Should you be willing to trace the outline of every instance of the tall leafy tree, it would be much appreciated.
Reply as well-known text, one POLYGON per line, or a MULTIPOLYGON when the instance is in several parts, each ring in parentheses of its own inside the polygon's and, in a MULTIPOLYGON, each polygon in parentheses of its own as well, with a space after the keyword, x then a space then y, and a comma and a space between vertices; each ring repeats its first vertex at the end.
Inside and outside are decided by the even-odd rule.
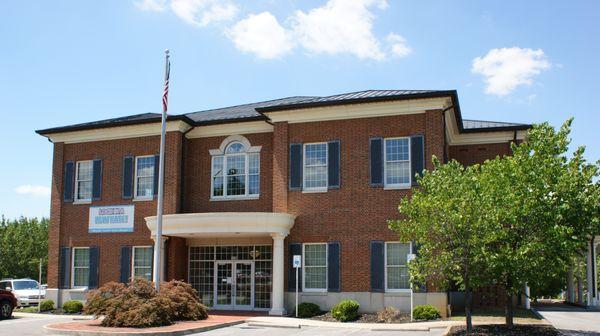
POLYGON ((480 166, 473 166, 465 168, 455 161, 443 165, 434 157, 435 170, 424 172, 423 177, 418 179, 420 187, 414 190, 412 197, 400 201, 399 210, 403 219, 388 222, 390 228, 398 233, 401 241, 413 241, 419 246, 418 257, 410 265, 411 276, 414 283, 426 283, 444 287, 451 283, 457 285, 466 292, 465 310, 467 329, 472 331, 472 319, 471 308, 473 288, 489 283, 483 252, 487 243, 488 227, 484 210, 486 199, 480 197, 481 187, 478 178, 480 166))
MULTIPOLYGON (((44 271, 47 265, 48 239, 48 220, 46 217, 39 220, 35 218, 28 218, 22 217, 16 220, 9 220, 2 217, 0 220, 0 278, 19 278, 28 277, 38 279, 39 260, 43 259, 43 265, 42 270, 44 271)), ((43 281, 45 281, 45 274, 43 274, 43 281)))

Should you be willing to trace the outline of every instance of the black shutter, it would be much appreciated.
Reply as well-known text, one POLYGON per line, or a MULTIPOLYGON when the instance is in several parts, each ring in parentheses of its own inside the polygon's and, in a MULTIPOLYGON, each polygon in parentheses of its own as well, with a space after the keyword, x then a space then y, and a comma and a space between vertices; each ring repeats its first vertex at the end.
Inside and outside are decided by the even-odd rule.
MULTIPOLYGON (((289 243, 288 268, 288 291, 295 292, 296 288, 296 270, 293 266, 293 255, 302 255, 302 244, 298 243, 289 243)), ((302 290, 302 271, 301 267, 298 271, 298 278, 299 282, 298 286, 300 293, 302 290)))
POLYGON ((100 200, 101 198, 102 186, 102 160, 97 159, 93 161, 93 182, 92 199, 95 200, 100 200))
MULTIPOLYGON (((150 246, 152 258, 151 269, 152 279, 154 279, 154 246, 150 246)), ((168 269, 164 266, 166 266, 166 262, 163 262, 163 270, 166 271, 162 274, 167 274, 166 270, 168 269)), ((162 275, 160 280, 164 281, 167 279, 162 279, 162 275)), ((164 252, 163 250, 163 253, 166 253, 166 247, 164 252)), ((163 261, 166 259, 163 255, 163 261)))
POLYGON ((289 190, 298 190, 302 188, 302 173, 303 167, 302 156, 303 156, 302 152, 303 146, 299 143, 290 144, 290 157, 289 168, 290 172, 289 183, 289 190))
POLYGON ((411 137, 411 174, 412 172, 411 180, 413 185, 418 184, 416 180, 416 174, 422 175, 425 166, 424 157, 425 159, 424 150, 424 139, 423 135, 416 135, 411 137))
POLYGON ((328 262, 328 292, 341 292, 340 279, 340 242, 329 242, 328 245, 328 256, 327 254, 328 262))
POLYGON ((153 194, 156 196, 158 193, 158 188, 159 168, 159 163, 160 157, 159 155, 155 155, 154 158, 154 170, 153 179, 154 177, 153 184, 153 194))
POLYGON ((65 163, 65 169, 63 186, 64 186, 63 192, 63 196, 64 202, 74 202, 74 191, 75 169, 75 164, 72 160, 65 163))
POLYGON ((99 282, 99 275, 98 271, 99 265, 99 249, 96 245, 89 248, 89 277, 88 288, 93 289, 98 288, 99 282))
POLYGON ((71 259, 71 247, 60 247, 59 262, 59 288, 64 289, 70 288, 70 281, 71 259))
POLYGON ((123 283, 129 283, 131 274, 131 247, 129 246, 121 246, 120 263, 120 282, 123 283))
POLYGON ((385 243, 382 241, 371 241, 370 245, 371 259, 371 292, 385 292, 384 276, 385 272, 384 267, 384 253, 385 243))
POLYGON ((129 199, 133 198, 134 161, 134 157, 130 156, 126 156, 123 160, 123 179, 122 188, 123 186, 122 194, 124 199, 129 199))
POLYGON ((383 138, 370 138, 370 180, 371 186, 383 186, 383 138))
POLYGON ((328 185, 329 189, 336 188, 340 188, 340 140, 335 140, 337 141, 332 141, 328 143, 328 185))

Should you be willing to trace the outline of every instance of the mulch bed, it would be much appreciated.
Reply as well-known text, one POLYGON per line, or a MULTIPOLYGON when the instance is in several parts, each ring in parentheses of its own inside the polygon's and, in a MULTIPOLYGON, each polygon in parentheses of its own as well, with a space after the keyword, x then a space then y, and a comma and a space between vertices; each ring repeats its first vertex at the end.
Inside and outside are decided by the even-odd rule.
POLYGON ((540 335, 547 336, 561 336, 561 333, 551 326, 547 325, 515 325, 510 329, 503 325, 482 325, 478 326, 474 326, 473 333, 466 333, 466 327, 462 326, 457 326, 453 327, 448 334, 448 336, 460 336, 464 335, 475 336, 497 336, 495 335, 510 336, 540 335))
MULTIPOLYGON (((357 320, 346 322, 349 323, 386 323, 385 321, 379 320, 377 314, 361 314, 357 320)), ((332 316, 331 312, 328 312, 321 315, 315 316, 309 319, 313 320, 323 321, 330 322, 340 322, 332 316)), ((410 314, 401 314, 396 320, 387 322, 387 323, 404 323, 410 322, 410 314)))

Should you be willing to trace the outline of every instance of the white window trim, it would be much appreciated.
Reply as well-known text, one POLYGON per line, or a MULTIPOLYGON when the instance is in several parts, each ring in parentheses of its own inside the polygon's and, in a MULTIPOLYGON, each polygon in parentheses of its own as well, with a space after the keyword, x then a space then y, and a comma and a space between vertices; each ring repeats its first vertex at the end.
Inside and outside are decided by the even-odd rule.
POLYGON ((405 189, 410 189, 412 185, 412 179, 411 172, 412 168, 411 155, 411 137, 391 137, 389 138, 383 138, 383 166, 384 174, 383 178, 384 186, 384 190, 405 189), (400 183, 401 184, 387 184, 387 152, 386 140, 393 140, 395 139, 408 139, 408 153, 409 175, 409 179, 408 183, 404 184, 400 183))
MULTIPOLYGON (((388 244, 399 243, 406 244, 406 242, 395 241, 391 241, 389 242, 385 242, 384 247, 384 270, 385 288, 385 292, 388 293, 408 293, 411 291, 410 288, 394 289, 392 289, 388 288, 388 279, 387 272, 388 274, 387 268, 388 270, 387 257, 387 248, 388 244)), ((409 246, 409 253, 412 254, 413 252, 413 246, 412 242, 408 242, 409 246)), ((408 270, 408 261, 406 265, 406 266, 408 270)))
POLYGON ((211 152, 210 197, 210 201, 224 201, 247 200, 255 200, 260 198, 260 185, 261 167, 260 146, 248 146, 247 141, 242 141, 236 138, 235 140, 229 142, 225 146, 221 145, 222 149, 217 152, 213 151, 211 152), (245 189, 245 195, 227 195, 227 156, 236 156, 241 155, 245 156, 245 169, 244 173, 245 189), (256 155, 258 159, 259 193, 257 194, 249 194, 250 190, 248 182, 249 182, 249 163, 251 155, 256 155), (215 175, 214 166, 214 160, 217 158, 222 158, 223 195, 219 196, 214 196, 214 179, 215 175), (235 143, 240 143, 246 150, 243 152, 226 154, 226 148, 235 143))
MULTIPOLYGON (((314 143, 307 143, 303 144, 302 161, 302 173, 303 171, 302 178, 303 179, 302 186, 302 193, 313 193, 328 192, 328 171, 329 155, 328 150, 329 150, 327 142, 316 142, 314 143), (326 185, 323 187, 312 187, 310 188, 306 187, 306 166, 307 168, 306 161, 306 151, 307 145, 318 145, 320 144, 324 144, 326 149, 326 155, 325 162, 324 166, 326 167, 326 185)), ((310 167, 318 166, 314 165, 310 167)))
MULTIPOLYGON (((324 292, 328 292, 328 266, 329 268, 328 261, 328 243, 302 243, 302 269, 305 270, 306 269, 305 260, 306 260, 305 255, 305 245, 325 245, 326 256, 325 261, 325 288, 306 288, 305 283, 306 272, 304 271, 302 273, 302 292, 317 292, 315 293, 324 292)), ((324 267, 322 266, 307 266, 310 267, 324 267)))
MULTIPOLYGON (((143 158, 154 157, 154 155, 144 155, 140 156, 136 156, 134 162, 134 195, 133 200, 136 201, 149 201, 154 199, 154 189, 151 196, 137 196, 138 182, 138 159, 143 158)), ((156 171, 156 168, 154 168, 152 176, 154 182, 154 171, 156 171)), ((156 165, 156 161, 154 164, 156 165)))
MULTIPOLYGON (((151 248, 154 246, 132 246, 131 266, 131 270, 130 275, 131 273, 130 279, 133 279, 135 276, 135 269, 138 268, 149 268, 145 266, 143 267, 139 266, 135 267, 135 253, 136 249, 145 248, 151 248)), ((153 259, 152 257, 152 261, 150 266, 149 266, 151 274, 151 278, 153 275, 153 259)))
POLYGON ((79 164, 82 163, 90 163, 92 168, 92 180, 91 178, 92 186, 92 193, 93 194, 93 160, 83 160, 81 161, 76 161, 75 164, 75 176, 74 197, 74 204, 90 204, 92 201, 92 195, 91 196, 90 198, 83 199, 79 199, 78 197, 79 183, 78 175, 79 169, 79 164))
MULTIPOLYGON (((89 247, 73 247, 71 253, 72 251, 71 262, 71 279, 70 283, 72 289, 86 289, 88 288, 87 284, 86 286, 76 286, 74 285, 75 279, 75 265, 74 265, 76 250, 89 250, 89 247)), ((88 283, 89 281, 89 272, 90 266, 88 260, 88 267, 80 267, 82 266, 76 267, 79 269, 87 268, 88 270, 88 283)))

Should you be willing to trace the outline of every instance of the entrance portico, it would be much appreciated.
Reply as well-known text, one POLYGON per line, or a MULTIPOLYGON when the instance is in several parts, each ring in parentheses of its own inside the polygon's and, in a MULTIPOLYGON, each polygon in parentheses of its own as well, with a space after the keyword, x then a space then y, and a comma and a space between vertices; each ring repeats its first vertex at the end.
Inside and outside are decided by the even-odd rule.
MULTIPOLYGON (((284 302, 284 240, 294 224, 295 216, 290 214, 257 212, 241 213, 224 212, 226 213, 199 213, 163 215, 163 235, 169 237, 178 237, 186 239, 189 250, 189 268, 188 281, 202 281, 205 291, 200 291, 204 302, 208 301, 216 309, 260 310, 270 306, 269 313, 273 315, 285 315, 284 302), (269 295, 260 296, 269 284, 271 290, 269 295), (191 272, 197 272, 198 277, 192 280, 191 272), (270 302, 263 301, 270 296, 270 302)), ((156 231, 156 216, 144 218, 153 238, 156 231)))

